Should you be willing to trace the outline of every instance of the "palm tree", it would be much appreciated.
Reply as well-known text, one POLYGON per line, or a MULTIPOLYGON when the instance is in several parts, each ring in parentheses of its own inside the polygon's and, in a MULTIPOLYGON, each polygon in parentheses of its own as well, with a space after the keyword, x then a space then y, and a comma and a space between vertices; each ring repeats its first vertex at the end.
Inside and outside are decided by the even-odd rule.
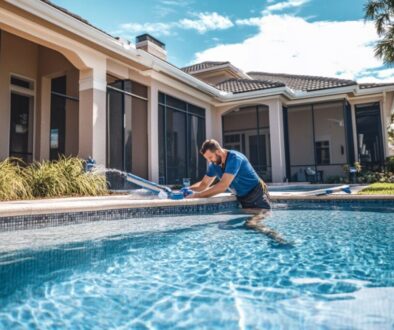
POLYGON ((394 64, 394 0, 368 0, 364 8, 365 12, 365 20, 370 19, 374 21, 377 33, 381 38, 377 43, 375 49, 375 56, 382 59, 385 64, 394 64))

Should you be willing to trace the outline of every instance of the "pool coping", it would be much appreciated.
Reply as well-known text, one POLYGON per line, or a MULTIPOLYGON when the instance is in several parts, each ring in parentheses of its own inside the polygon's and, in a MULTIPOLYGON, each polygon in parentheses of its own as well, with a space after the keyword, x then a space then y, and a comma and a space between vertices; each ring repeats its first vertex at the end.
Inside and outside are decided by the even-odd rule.
POLYGON ((185 206, 199 206, 220 204, 228 202, 235 202, 237 199, 229 194, 221 194, 212 198, 198 199, 186 199, 180 200, 158 199, 134 199, 129 195, 102 196, 92 197, 74 197, 51 199, 30 200, 16 201, 8 201, 0 202, 0 218, 5 217, 64 213, 71 212, 76 212, 99 211, 115 209, 131 209, 154 208, 185 206))
MULTIPOLYGON (((135 209, 152 208, 200 206, 236 202, 236 197, 228 193, 224 193, 217 196, 209 198, 174 200, 150 199, 146 200, 138 199, 134 199, 129 195, 120 195, 89 197, 74 197, 51 199, 30 200, 16 201, 8 201, 0 202, 0 218, 5 217, 57 214, 62 213, 99 211, 121 209, 135 209)), ((272 202, 297 201, 356 201, 360 202, 365 201, 394 201, 394 195, 359 195, 337 194, 318 196, 308 196, 287 194, 277 195, 271 195, 272 202)))

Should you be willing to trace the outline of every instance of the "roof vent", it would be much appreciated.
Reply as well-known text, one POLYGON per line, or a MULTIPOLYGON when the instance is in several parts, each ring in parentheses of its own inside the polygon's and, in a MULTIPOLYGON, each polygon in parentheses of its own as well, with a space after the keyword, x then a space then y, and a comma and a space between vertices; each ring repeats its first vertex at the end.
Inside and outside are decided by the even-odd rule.
POLYGON ((148 34, 143 34, 136 37, 136 47, 137 49, 141 49, 151 54, 160 58, 160 59, 167 60, 167 53, 165 49, 165 44, 160 41, 152 36, 148 34))

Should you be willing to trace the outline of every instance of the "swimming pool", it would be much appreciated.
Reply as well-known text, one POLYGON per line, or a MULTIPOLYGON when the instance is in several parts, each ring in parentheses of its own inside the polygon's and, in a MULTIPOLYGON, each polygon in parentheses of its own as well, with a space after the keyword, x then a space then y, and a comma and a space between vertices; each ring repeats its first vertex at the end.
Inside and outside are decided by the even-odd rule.
POLYGON ((295 208, 287 206, 275 209, 266 223, 292 242, 293 246, 281 246, 261 234, 244 228, 245 215, 231 214, 135 219, 14 232, 1 233, 0 278, 0 328, 25 329, 50 329, 67 328, 90 329, 176 329, 260 329, 264 328, 303 329, 329 328, 392 329, 394 322, 394 228, 393 209, 386 207, 353 209, 349 206, 310 208, 303 208, 299 206, 295 208))

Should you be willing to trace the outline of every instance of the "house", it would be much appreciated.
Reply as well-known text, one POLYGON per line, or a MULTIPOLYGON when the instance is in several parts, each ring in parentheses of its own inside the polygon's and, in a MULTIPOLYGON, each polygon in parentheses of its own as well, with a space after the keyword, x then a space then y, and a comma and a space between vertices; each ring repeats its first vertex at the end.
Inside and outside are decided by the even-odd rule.
POLYGON ((112 36, 93 26, 86 20, 46 0, 3 0, 0 4, 0 160, 13 155, 26 161, 55 159, 60 155, 93 156, 99 164, 131 172, 154 181, 170 184, 180 182, 185 176, 195 180, 204 174, 206 163, 199 153, 199 147, 206 137, 214 138, 223 143, 225 147, 240 150, 247 155, 260 175, 268 181, 281 182, 285 180, 305 181, 305 168, 314 168, 321 173, 324 179, 337 175, 343 175, 343 165, 359 161, 366 167, 379 168, 390 153, 387 130, 394 107, 394 84, 359 84, 353 80, 262 72, 243 72, 228 62, 203 62, 180 69, 168 62, 164 43, 147 34, 137 37, 136 45, 112 36))

